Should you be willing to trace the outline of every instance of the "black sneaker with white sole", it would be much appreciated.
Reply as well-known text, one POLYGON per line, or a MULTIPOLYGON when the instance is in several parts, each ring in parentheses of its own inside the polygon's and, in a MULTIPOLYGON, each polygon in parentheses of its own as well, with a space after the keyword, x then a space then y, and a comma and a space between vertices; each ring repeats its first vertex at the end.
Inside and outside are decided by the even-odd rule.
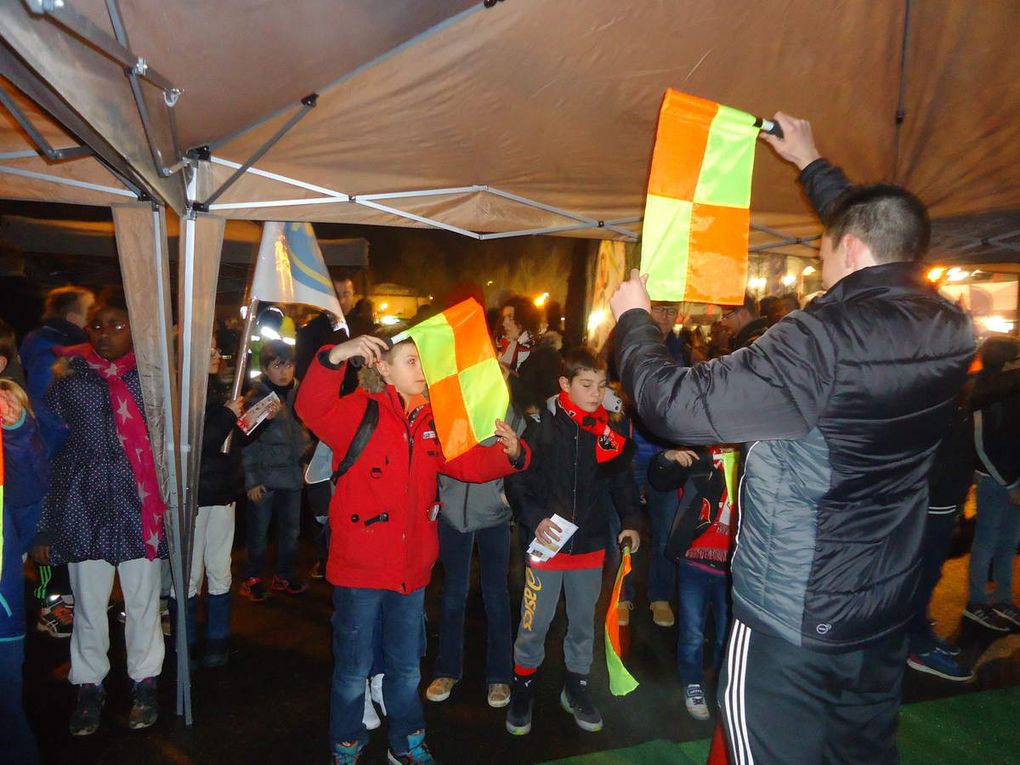
POLYGON ((603 720, 591 697, 588 676, 567 671, 565 681, 560 700, 564 710, 572 714, 578 727, 589 732, 596 732, 603 729, 603 720))
POLYGON ((1009 625, 1011 629, 1016 629, 1020 628, 1020 612, 1014 605, 1007 603, 1002 604, 996 604, 991 607, 993 612, 1009 625))
POLYGON ((1010 623, 997 614, 991 606, 979 604, 968 604, 963 613, 964 617, 972 620, 985 627, 994 631, 1006 633, 1010 631, 1011 627, 1010 623))
POLYGON ((524 676, 515 674, 505 724, 507 731, 513 735, 523 736, 529 733, 531 729, 533 702, 532 685, 535 678, 534 674, 524 676))

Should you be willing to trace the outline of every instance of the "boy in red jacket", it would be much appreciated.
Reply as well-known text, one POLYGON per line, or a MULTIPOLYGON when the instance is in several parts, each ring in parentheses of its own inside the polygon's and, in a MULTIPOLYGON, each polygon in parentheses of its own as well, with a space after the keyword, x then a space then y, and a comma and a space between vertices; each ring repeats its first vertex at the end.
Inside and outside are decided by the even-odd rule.
POLYGON ((425 723, 419 694, 420 658, 424 653, 424 595, 438 552, 436 489, 438 472, 463 481, 485 482, 527 467, 528 451, 511 428, 497 420, 497 446, 477 447, 452 462, 446 462, 436 436, 425 378, 414 342, 405 341, 389 348, 385 340, 364 335, 346 343, 322 349, 310 366, 296 402, 296 411, 308 427, 334 451, 334 470, 346 456, 371 399, 378 404, 378 422, 358 460, 338 479, 330 507, 331 538, 326 577, 335 587, 333 624, 335 665, 332 683, 330 731, 335 765, 356 764, 368 737, 363 721, 365 684, 371 670, 374 625, 381 612, 385 672, 383 687, 389 725, 389 762, 395 765, 435 763, 425 744, 425 723), (346 397, 339 397, 347 360, 361 356, 380 384, 363 387, 346 397))

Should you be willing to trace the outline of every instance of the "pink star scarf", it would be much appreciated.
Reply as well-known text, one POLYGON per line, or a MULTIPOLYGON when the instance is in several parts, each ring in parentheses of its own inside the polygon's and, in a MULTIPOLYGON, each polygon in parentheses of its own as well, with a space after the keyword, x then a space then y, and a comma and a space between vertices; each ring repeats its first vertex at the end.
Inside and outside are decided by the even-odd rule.
POLYGON ((136 357, 132 351, 113 361, 100 357, 89 343, 55 349, 57 355, 66 357, 79 356, 107 382, 118 438, 131 466, 142 508, 142 530, 147 559, 152 560, 157 557, 159 545, 163 535, 163 518, 166 508, 161 496, 156 475, 155 465, 145 420, 123 378, 125 374, 136 368, 136 357))

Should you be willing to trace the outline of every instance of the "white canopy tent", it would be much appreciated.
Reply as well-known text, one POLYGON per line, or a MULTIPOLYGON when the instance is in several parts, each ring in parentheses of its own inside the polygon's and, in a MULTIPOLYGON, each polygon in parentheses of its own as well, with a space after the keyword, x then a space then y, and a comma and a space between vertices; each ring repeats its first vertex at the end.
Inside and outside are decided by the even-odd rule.
MULTIPOLYGON (((940 246, 999 261, 1016 261, 1020 246, 1020 58, 1014 51, 1020 4, 911 0, 897 2, 790 0, 735 3, 724 0, 654 0, 628 5, 612 0, 431 0, 427 3, 380 3, 373 0, 305 0, 252 4, 243 0, 5 0, 0 6, 0 154, 0 197, 112 206, 150 421, 159 435, 175 544, 175 581, 180 588, 186 575, 204 394, 206 368, 224 219, 297 220, 439 227, 479 240, 542 233, 631 241, 638 237, 657 112, 664 89, 670 86, 765 116, 778 109, 812 119, 821 147, 856 180, 891 180, 915 190, 931 207, 940 246), (170 338, 166 208, 183 217, 178 304, 183 337, 178 374, 170 338)), ((752 249, 810 256, 820 229, 795 184, 795 170, 763 148, 756 163, 752 202, 752 249)), ((190 721, 187 662, 178 662, 180 709, 190 721)))

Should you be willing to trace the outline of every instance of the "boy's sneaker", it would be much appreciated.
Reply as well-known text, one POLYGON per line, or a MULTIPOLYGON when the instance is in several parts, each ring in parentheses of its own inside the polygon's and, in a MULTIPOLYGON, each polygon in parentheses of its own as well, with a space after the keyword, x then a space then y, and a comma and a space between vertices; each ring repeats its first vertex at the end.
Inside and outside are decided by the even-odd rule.
POLYGON ((129 714, 128 727, 133 730, 148 728, 154 724, 158 717, 158 704, 156 678, 150 677, 135 683, 132 690, 132 706, 129 714))
POLYGON ((625 601, 621 600, 617 607, 618 626, 629 626, 630 618, 630 613, 633 609, 633 603, 630 601, 625 601))
POLYGON ((527 735, 531 729, 532 709, 533 705, 532 690, 532 684, 536 674, 524 676, 515 674, 513 688, 511 694, 509 707, 505 723, 507 731, 513 735, 527 735))
POLYGON ((360 759, 364 744, 359 741, 349 743, 343 742, 334 744, 332 761, 333 765, 356 765, 360 759))
POLYGON ((387 712, 383 695, 383 682, 384 674, 380 673, 370 677, 370 690, 372 701, 378 708, 382 716, 387 716, 387 712))
POLYGON ((710 717, 710 712, 705 700, 705 696, 703 686, 698 683, 691 683, 686 686, 685 691, 685 704, 688 714, 693 718, 697 720, 708 720, 710 717))
POLYGON ((989 629, 999 632, 1009 632, 1011 628, 1009 623, 997 614, 990 606, 978 604, 968 604, 963 613, 964 617, 968 618, 989 629))
POLYGON ((372 701, 370 681, 366 680, 364 699, 363 722, 367 730, 374 730, 380 727, 381 721, 375 708, 372 701))
POLYGON ((421 729, 407 736, 408 748, 406 753, 396 754, 391 749, 387 751, 389 765, 438 765, 436 760, 432 756, 425 743, 425 730, 421 729))
POLYGON ((944 679, 952 681, 964 682, 973 679, 973 673, 965 669, 953 658, 936 649, 925 653, 914 653, 909 655, 907 665, 911 668, 920 672, 931 674, 944 679))
POLYGON ((591 699, 588 676, 568 671, 560 699, 563 709, 572 714, 578 727, 585 731, 594 732, 602 730, 603 726, 602 717, 591 699))
POLYGON ((252 577, 243 581, 240 588, 240 595, 254 602, 261 602, 267 600, 268 594, 265 584, 261 578, 257 577, 252 577))
POLYGON ((961 649, 957 646, 937 636, 934 639, 936 650, 947 656, 953 657, 957 656, 961 653, 961 649))
POLYGON ((46 633, 55 638, 68 638, 72 635, 73 621, 73 600, 67 600, 72 596, 52 596, 40 609, 39 616, 36 626, 37 631, 46 633))
POLYGON ((79 686, 76 707, 70 718, 69 731, 73 736, 85 736, 90 735, 96 731, 100 724, 101 714, 105 701, 106 694, 102 684, 84 684, 79 686))
POLYGON ((319 580, 324 579, 325 575, 325 565, 322 561, 317 561, 314 565, 310 573, 310 578, 319 580))
POLYGON ((284 592, 288 594, 295 595, 301 594, 308 590, 308 583, 292 580, 288 580, 274 575, 271 586, 274 591, 284 592))
POLYGON ((426 697, 429 701, 436 702, 442 702, 449 698, 453 688, 457 682, 454 678, 444 677, 437 677, 429 685, 426 692, 426 697))
POLYGON ((487 701, 488 705, 492 708, 501 708, 505 707, 510 703, 511 693, 509 684, 503 683, 492 683, 488 684, 487 701))
POLYGON ((1020 628, 1020 611, 1011 604, 1008 603, 1004 604, 997 604, 992 606, 992 611, 1003 620, 1009 623, 1012 629, 1020 628))

